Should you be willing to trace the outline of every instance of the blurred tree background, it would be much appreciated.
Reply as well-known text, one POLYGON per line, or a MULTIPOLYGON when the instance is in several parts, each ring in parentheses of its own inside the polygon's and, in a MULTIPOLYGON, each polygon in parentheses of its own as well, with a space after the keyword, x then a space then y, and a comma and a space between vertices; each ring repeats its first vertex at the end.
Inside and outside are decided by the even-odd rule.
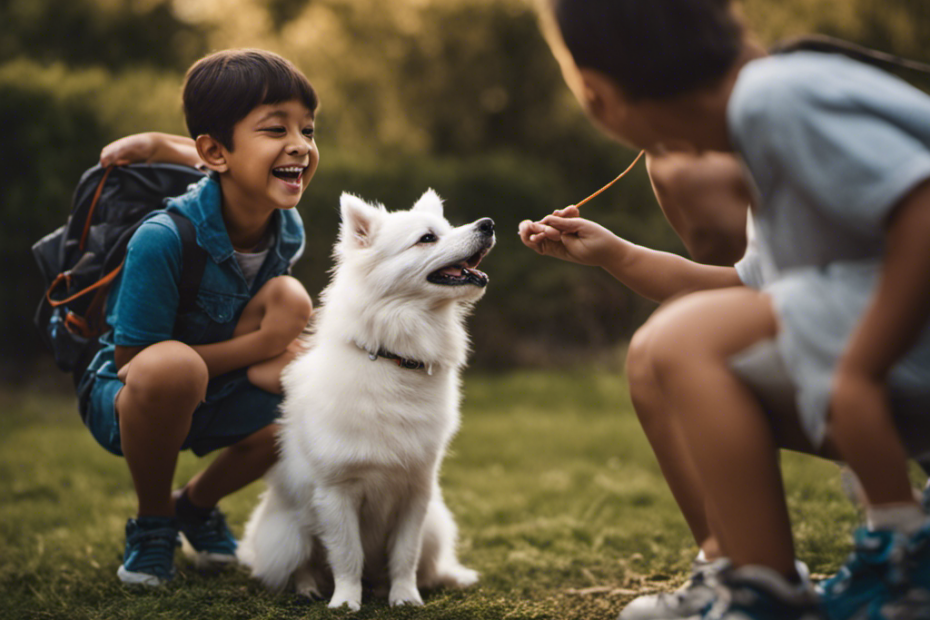
MULTIPOLYGON (((30 319, 42 289, 29 249, 33 242, 65 221, 72 191, 82 171, 95 163, 102 145, 126 134, 151 130, 184 133, 179 89, 186 67, 206 52, 227 47, 263 47, 295 61, 315 85, 323 102, 316 122, 322 164, 300 206, 308 231, 308 252, 295 272, 315 298, 326 282, 340 193, 346 190, 394 208, 406 208, 429 186, 445 197, 449 219, 460 224, 487 215, 497 221, 499 245, 483 265, 493 280, 470 325, 475 345, 474 363, 485 367, 573 362, 615 352, 653 309, 600 271, 539 257, 518 244, 517 224, 579 200, 615 176, 636 155, 607 141, 582 117, 540 35, 531 0, 39 0, 0 0, 0 218, 0 264, 4 291, 1 377, 14 380, 44 355, 30 319)), ((807 32, 826 33, 926 62, 930 61, 930 4, 923 0, 744 0, 743 14, 764 43, 807 32)), ((643 167, 584 209, 587 215, 635 242, 677 252, 682 250, 655 204, 643 167)))

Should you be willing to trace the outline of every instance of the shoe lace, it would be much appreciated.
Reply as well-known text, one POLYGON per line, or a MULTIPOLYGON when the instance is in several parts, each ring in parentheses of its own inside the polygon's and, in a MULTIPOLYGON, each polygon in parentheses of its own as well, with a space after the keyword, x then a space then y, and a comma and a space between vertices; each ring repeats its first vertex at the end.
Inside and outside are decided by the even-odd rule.
POLYGON ((882 562, 869 561, 865 558, 876 553, 883 545, 880 540, 873 537, 857 542, 855 549, 835 575, 820 583, 819 590, 827 595, 836 595, 840 594, 851 586, 853 582, 867 576, 892 583, 897 583, 905 580, 904 560, 905 552, 901 544, 893 545, 884 553, 885 557, 882 562))
POLYGON ((225 516, 219 509, 214 509, 204 521, 191 529, 199 542, 206 543, 218 543, 227 541, 232 537, 231 532, 227 524, 225 516))
POLYGON ((139 572, 165 572, 165 567, 173 566, 174 550, 181 545, 176 529, 169 527, 161 527, 148 530, 139 531, 132 538, 129 544, 136 549, 131 566, 132 570, 139 572))

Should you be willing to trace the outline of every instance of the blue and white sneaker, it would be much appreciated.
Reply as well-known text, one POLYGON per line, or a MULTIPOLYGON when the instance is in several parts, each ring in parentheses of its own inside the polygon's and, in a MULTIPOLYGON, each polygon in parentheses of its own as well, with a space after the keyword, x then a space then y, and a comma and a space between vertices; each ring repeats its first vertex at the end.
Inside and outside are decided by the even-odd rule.
POLYGON ((810 584, 803 580, 798 584, 789 583, 784 577, 769 568, 761 566, 746 565, 741 567, 722 571, 718 577, 715 600, 702 616, 702 620, 825 620, 817 596, 810 584))
POLYGON ((879 600, 870 607, 869 618, 876 620, 930 620, 930 521, 926 521, 919 531, 906 539, 904 569, 893 573, 901 582, 892 584, 890 596, 885 600, 879 600))
POLYGON ((129 584, 139 584, 152 587, 164 585, 173 578, 175 573, 174 560, 174 549, 180 545, 177 522, 173 518, 148 516, 128 520, 126 526, 126 540, 123 563, 119 568, 117 574, 121 582, 129 584))
MULTIPOLYGON (((643 595, 631 601, 619 614, 618 620, 665 620, 695 618, 700 616, 710 608, 717 596, 716 591, 718 576, 731 568, 731 563, 726 557, 711 562, 698 560, 692 561, 692 572, 688 581, 676 591, 643 595)), ((796 559, 795 566, 802 583, 810 586, 809 569, 803 562, 796 559)))
POLYGON ((237 542, 226 522, 225 516, 218 508, 214 508, 206 519, 178 519, 181 534, 191 548, 187 554, 191 556, 197 568, 208 568, 232 564, 236 562, 236 556, 237 542))
POLYGON ((818 584, 817 589, 826 616, 831 620, 847 620, 863 613, 873 604, 881 604, 890 598, 892 588, 903 581, 906 538, 902 534, 889 530, 869 530, 861 526, 854 532, 854 550, 845 563, 834 576, 818 584))
POLYGON ((692 572, 687 582, 675 591, 644 595, 634 599, 621 610, 617 620, 669 620, 673 618, 687 618, 699 615, 709 607, 715 599, 715 592, 714 588, 716 575, 730 565, 729 560, 723 559, 711 562, 696 560, 692 563, 692 572))

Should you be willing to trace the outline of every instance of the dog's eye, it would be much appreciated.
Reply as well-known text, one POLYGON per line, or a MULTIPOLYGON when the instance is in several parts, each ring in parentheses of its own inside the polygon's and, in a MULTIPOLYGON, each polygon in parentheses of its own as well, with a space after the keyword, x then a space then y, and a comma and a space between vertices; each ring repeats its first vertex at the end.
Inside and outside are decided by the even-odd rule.
POLYGON ((418 241, 418 243, 435 243, 438 239, 436 235, 432 233, 425 233, 418 241))

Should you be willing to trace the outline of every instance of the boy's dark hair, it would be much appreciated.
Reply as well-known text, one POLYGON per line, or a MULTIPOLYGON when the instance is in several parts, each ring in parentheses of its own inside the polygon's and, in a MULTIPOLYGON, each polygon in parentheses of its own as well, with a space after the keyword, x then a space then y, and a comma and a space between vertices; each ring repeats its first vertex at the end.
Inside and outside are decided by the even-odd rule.
POLYGON ((596 69, 615 80, 626 96, 634 100, 668 98, 712 83, 723 76, 736 60, 742 48, 743 30, 741 22, 730 12, 730 0, 550 0, 554 18, 566 46, 578 68, 596 69))
POLYGON ((189 132, 194 139, 203 134, 210 135, 232 151, 234 147, 232 138, 234 125, 260 105, 292 100, 299 100, 314 114, 318 106, 318 98, 308 79, 289 61, 274 53, 257 49, 235 49, 216 52, 199 60, 188 70, 183 87, 183 108, 189 132))

